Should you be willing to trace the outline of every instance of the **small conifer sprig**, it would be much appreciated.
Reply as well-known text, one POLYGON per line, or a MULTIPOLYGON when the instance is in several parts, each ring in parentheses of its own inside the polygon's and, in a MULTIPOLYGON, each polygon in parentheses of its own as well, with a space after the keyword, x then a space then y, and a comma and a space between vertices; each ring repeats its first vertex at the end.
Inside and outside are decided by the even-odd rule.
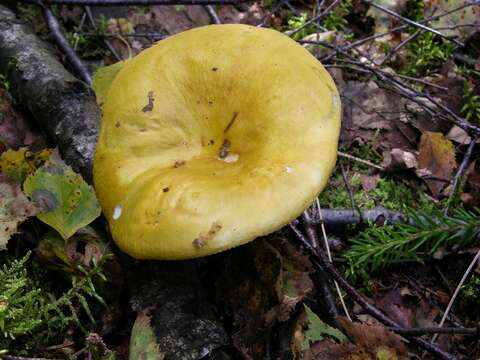
POLYGON ((413 212, 409 214, 410 221, 406 223, 380 226, 372 226, 363 231, 352 241, 352 245, 347 255, 353 271, 360 269, 367 271, 374 271, 390 265, 406 261, 417 261, 421 262, 433 255, 439 248, 457 246, 462 247, 480 240, 480 208, 469 211, 462 209, 455 209, 452 214, 446 216, 439 211, 427 212, 413 212))

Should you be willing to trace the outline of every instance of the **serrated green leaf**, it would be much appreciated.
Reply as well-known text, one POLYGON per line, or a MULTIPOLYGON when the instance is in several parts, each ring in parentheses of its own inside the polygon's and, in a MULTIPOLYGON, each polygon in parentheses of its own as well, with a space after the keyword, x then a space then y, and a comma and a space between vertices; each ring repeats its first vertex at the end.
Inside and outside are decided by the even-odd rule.
POLYGON ((130 341, 129 352, 129 360, 135 360, 139 359, 152 360, 161 359, 165 356, 161 352, 159 346, 156 341, 156 337, 150 323, 150 316, 145 312, 140 312, 138 315, 133 327, 130 341))
POLYGON ((100 215, 101 209, 92 187, 87 184, 80 175, 74 172, 70 167, 63 163, 57 162, 47 164, 40 168, 32 175, 27 178, 24 184, 24 191, 35 204, 41 209, 42 213, 36 215, 39 219, 59 232, 64 239, 68 239, 80 228, 87 225, 100 215))
POLYGON ((309 349, 313 343, 320 341, 327 337, 329 337, 341 342, 347 341, 348 339, 341 331, 332 327, 325 323, 306 305, 303 306, 305 310, 308 324, 308 329, 304 333, 304 339, 302 345, 302 350, 309 349))
POLYGON ((121 61, 111 65, 107 66, 97 69, 95 73, 93 78, 93 82, 92 86, 97 98, 97 104, 102 105, 106 97, 111 84, 115 78, 118 73, 122 68, 127 61, 121 61))

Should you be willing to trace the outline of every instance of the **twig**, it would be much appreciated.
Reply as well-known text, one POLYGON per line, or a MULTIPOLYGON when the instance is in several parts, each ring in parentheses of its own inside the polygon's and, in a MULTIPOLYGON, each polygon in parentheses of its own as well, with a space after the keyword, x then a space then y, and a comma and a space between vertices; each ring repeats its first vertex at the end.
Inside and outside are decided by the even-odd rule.
POLYGON ((434 327, 412 328, 406 328, 388 327, 386 328, 397 333, 401 335, 418 336, 429 334, 453 334, 474 335, 479 335, 480 333, 479 328, 450 327, 434 327))
POLYGON ((61 359, 56 359, 38 358, 25 357, 6 355, 0 355, 0 359, 5 360, 59 360, 61 359))
MULTIPOLYGON (((467 269, 463 275, 454 292, 450 300, 439 324, 439 327, 442 327, 445 322, 448 315, 461 289, 467 278, 480 258, 480 250, 479 250, 469 265, 467 269)), ((437 336, 437 334, 432 337, 431 341, 433 344, 436 340, 437 336)))
POLYGON ((421 34, 421 30, 419 29, 398 44, 386 55, 378 65, 379 66, 381 66, 387 63, 396 53, 419 35, 421 34))
MULTIPOLYGON (((367 42, 386 36, 395 32, 400 31, 406 29, 412 25, 404 24, 397 27, 391 29, 385 32, 377 34, 358 40, 347 45, 343 47, 335 49, 337 53, 339 49, 348 50, 362 45, 367 42)), ((456 12, 468 7, 473 6, 480 4, 480 0, 476 0, 471 2, 463 4, 459 6, 437 15, 429 17, 417 22, 417 23, 421 24, 425 24, 431 21, 436 20, 449 15, 456 12)), ((335 53, 328 55, 320 60, 327 61, 331 59, 335 56, 335 53)))
MULTIPOLYGON (((117 61, 121 61, 122 59, 115 49, 108 40, 104 37, 104 42, 107 47, 115 59, 117 61)), ((96 22, 91 10, 90 6, 85 6, 85 13, 87 16, 87 18, 93 28, 96 29, 96 22)))
POLYGON ((367 160, 362 159, 340 151, 337 151, 338 156, 352 160, 363 164, 377 169, 381 171, 385 171, 385 168, 379 165, 377 165, 367 160))
POLYGON ((459 184, 464 172, 466 169, 470 160, 474 148, 479 137, 477 136, 472 138, 470 143, 465 153, 462 161, 454 177, 453 182, 452 190, 444 210, 444 215, 448 215, 449 208, 457 192, 459 184))
POLYGON ((72 48, 60 29, 60 25, 50 9, 48 8, 42 0, 35 0, 36 4, 41 7, 45 21, 55 42, 68 59, 75 71, 80 78, 89 85, 93 84, 90 74, 88 70, 72 48))
MULTIPOLYGON (((369 314, 387 326, 394 328, 401 328, 398 324, 389 318, 374 306, 368 302, 366 298, 361 294, 346 280, 343 277, 337 270, 333 264, 327 259, 323 253, 315 250, 309 243, 303 235, 303 234, 295 232, 298 238, 311 252, 317 262, 317 265, 327 272, 345 291, 352 299, 356 302, 369 314)), ((436 346, 420 338, 414 337, 408 337, 412 342, 435 355, 441 359, 448 360, 454 360, 456 357, 442 350, 436 346)))
POLYGON ((368 0, 363 0, 368 4, 386 13, 391 16, 399 19, 406 23, 434 34, 445 39, 453 42, 457 45, 462 47, 465 45, 454 38, 444 35, 440 32, 422 24, 422 23, 414 21, 410 19, 406 18, 395 12, 382 6, 377 4, 372 1, 368 0))
MULTIPOLYGON (((322 299, 326 307, 327 312, 331 318, 334 323, 339 314, 336 306, 335 301, 329 281, 328 276, 323 270, 324 269, 319 268, 318 275, 316 278, 319 282, 318 287, 320 292, 322 296, 322 299)), ((289 224, 292 231, 298 236, 303 236, 297 226, 298 221, 296 220, 289 224)))
POLYGON ((339 163, 339 165, 344 183, 346 189, 349 195, 353 211, 357 211, 359 215, 362 222, 363 222, 362 215, 360 210, 357 206, 355 200, 353 192, 351 188, 344 168, 342 163, 339 163))
MULTIPOLYGON (((328 259, 332 264, 332 257, 330 249, 326 232, 325 225, 323 221, 322 212, 318 198, 316 198, 315 203, 319 217, 322 233, 322 237, 324 241, 324 246, 327 253, 328 259)), ((343 295, 337 282, 333 281, 340 301, 345 314, 348 320, 352 321, 350 314, 346 305, 343 295)), ((311 234, 313 238, 317 235, 314 230, 311 234)))
POLYGON ((293 30, 289 31, 286 32, 287 35, 292 36, 300 31, 306 27, 319 20, 330 13, 333 9, 341 3, 341 0, 334 0, 324 11, 313 17, 307 21, 301 26, 300 27, 293 30))
MULTIPOLYGON (((46 4, 80 5, 103 6, 111 6, 152 5, 197 5, 220 4, 238 4, 248 1, 246 0, 44 0, 45 5, 46 4)), ((34 3, 38 0, 20 0, 21 2, 30 3, 34 3)))
POLYGON ((221 24, 221 21, 213 5, 207 5, 204 7, 212 23, 217 24, 221 24))

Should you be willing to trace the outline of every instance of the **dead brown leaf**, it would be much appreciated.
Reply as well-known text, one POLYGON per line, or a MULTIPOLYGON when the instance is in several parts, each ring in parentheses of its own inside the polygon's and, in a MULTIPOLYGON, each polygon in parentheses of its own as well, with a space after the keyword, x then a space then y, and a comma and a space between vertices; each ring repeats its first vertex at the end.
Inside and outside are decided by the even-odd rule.
POLYGON ((452 179, 453 172, 456 166, 455 155, 455 150, 451 141, 443 136, 443 134, 434 132, 426 132, 422 135, 419 146, 418 169, 421 171, 425 170, 435 177, 446 181, 430 179, 426 181, 427 185, 432 193, 433 197, 438 197, 448 181, 452 179))
POLYGON ((37 150, 45 145, 45 138, 41 135, 36 133, 31 130, 26 122, 21 115, 12 108, 12 101, 9 94, 6 90, 0 88, 0 153, 7 149, 17 149, 23 146, 28 146, 32 149, 37 150))
POLYGON ((352 340, 353 343, 365 353, 369 353, 376 357, 379 351, 383 351, 387 350, 398 359, 406 358, 407 350, 400 336, 388 330, 384 326, 378 325, 372 325, 350 321, 345 318, 336 318, 344 330, 352 340))
POLYGON ((398 171, 402 170, 413 169, 417 167, 417 158, 414 153, 397 148, 393 148, 390 152, 386 152, 384 155, 384 159, 381 165, 388 171, 398 171))
POLYGON ((361 177, 361 182, 363 190, 367 192, 374 189, 377 185, 380 180, 380 175, 376 174, 371 176, 363 175, 361 177))

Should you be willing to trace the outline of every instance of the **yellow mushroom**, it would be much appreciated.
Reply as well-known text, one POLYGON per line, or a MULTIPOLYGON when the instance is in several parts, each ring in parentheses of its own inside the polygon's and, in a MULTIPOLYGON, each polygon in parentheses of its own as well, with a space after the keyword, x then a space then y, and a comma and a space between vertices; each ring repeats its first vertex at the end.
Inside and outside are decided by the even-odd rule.
POLYGON ((211 25, 183 32, 160 42, 125 63, 104 95, 103 116, 94 165, 94 184, 115 241, 123 251, 139 259, 188 259, 216 253, 245 243, 280 228, 294 219, 314 200, 325 186, 335 163, 340 124, 341 102, 334 83, 324 67, 306 50, 285 35, 273 30, 241 25, 211 25))

